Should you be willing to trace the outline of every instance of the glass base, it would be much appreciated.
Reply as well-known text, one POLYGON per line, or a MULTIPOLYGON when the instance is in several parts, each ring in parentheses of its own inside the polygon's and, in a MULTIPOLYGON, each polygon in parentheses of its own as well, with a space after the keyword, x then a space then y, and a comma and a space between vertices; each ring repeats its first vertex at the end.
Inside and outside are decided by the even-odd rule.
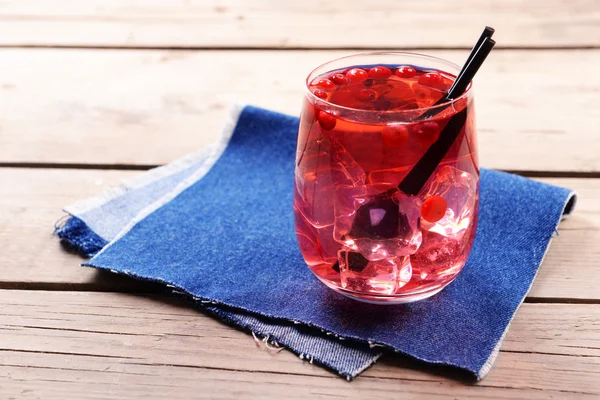
POLYGON ((322 279, 317 276, 321 282, 338 293, 354 300, 370 304, 389 305, 403 304, 410 303, 426 299, 438 293, 442 290, 454 280, 456 276, 450 280, 436 286, 431 287, 424 291, 403 294, 387 295, 380 295, 350 291, 337 286, 328 281, 322 279))

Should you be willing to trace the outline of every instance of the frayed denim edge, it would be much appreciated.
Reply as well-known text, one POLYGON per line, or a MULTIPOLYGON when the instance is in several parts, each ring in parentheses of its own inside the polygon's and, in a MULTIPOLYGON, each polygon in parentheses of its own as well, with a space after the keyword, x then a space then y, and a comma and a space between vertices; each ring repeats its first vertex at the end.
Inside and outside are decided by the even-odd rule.
POLYGON ((84 221, 74 216, 68 216, 66 220, 60 219, 55 225, 55 234, 60 240, 62 245, 82 256, 87 257, 92 257, 109 243, 90 229, 84 221))

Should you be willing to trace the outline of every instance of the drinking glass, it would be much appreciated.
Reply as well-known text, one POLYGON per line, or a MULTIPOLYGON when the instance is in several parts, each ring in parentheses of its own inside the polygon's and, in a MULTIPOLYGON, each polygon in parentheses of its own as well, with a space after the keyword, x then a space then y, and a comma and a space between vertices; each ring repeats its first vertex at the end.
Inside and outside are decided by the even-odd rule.
POLYGON ((453 63, 434 57, 406 52, 371 52, 342 58, 323 64, 310 73, 307 78, 298 137, 294 182, 294 206, 296 233, 302 254, 309 268, 325 285, 342 294, 358 300, 376 303, 406 303, 426 298, 440 291, 456 277, 466 262, 475 236, 478 212, 479 176, 472 89, 470 85, 461 97, 439 103, 461 69, 453 63))

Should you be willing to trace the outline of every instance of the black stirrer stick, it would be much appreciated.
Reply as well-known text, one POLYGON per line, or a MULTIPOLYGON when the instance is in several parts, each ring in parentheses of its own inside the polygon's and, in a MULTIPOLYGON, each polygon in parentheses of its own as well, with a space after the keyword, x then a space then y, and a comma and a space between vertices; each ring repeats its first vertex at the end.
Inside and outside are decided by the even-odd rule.
POLYGON ((461 90, 457 86, 457 82, 459 82, 466 69, 480 49, 483 43, 486 38, 491 38, 495 31, 492 27, 486 26, 481 34, 456 78, 454 83, 447 93, 443 96, 433 105, 431 109, 422 114, 418 119, 422 119, 429 118, 441 112, 444 108, 432 108, 449 101, 461 95, 466 88, 466 86, 461 90))
MULTIPOLYGON (((466 120, 468 107, 466 107, 451 118, 440 134, 437 140, 432 144, 399 185, 398 188, 405 193, 411 195, 417 195, 438 166, 460 132, 466 120)), ((475 55, 466 67, 463 73, 453 86, 456 87, 455 92, 462 94, 469 84, 485 60, 495 44, 494 40, 489 38, 485 38, 475 55)))
MULTIPOLYGON (((358 208, 349 234, 354 237, 385 238, 391 238, 396 237, 407 222, 406 217, 399 209, 392 197, 394 191, 388 191, 372 197, 370 201, 358 208), (375 225, 371 223, 371 211, 376 209, 383 212, 384 216, 375 225)), ((465 109, 452 116, 440 134, 437 140, 432 144, 399 185, 398 189, 409 195, 417 195, 430 177, 454 142, 466 122, 468 105, 465 109)), ((495 41, 488 37, 484 37, 481 43, 477 48, 473 57, 469 57, 463 71, 453 85, 453 92, 457 93, 462 87, 462 93, 467 87, 495 44, 495 41)))
MULTIPOLYGON (((491 38, 495 32, 493 28, 486 26, 483 31, 470 53, 461 70, 457 76, 455 82, 450 89, 444 98, 449 100, 454 98, 460 96, 464 90, 460 91, 456 89, 456 83, 459 82, 466 69, 479 50, 481 46, 486 38, 491 38)), ((441 102, 441 98, 438 102, 441 102)))

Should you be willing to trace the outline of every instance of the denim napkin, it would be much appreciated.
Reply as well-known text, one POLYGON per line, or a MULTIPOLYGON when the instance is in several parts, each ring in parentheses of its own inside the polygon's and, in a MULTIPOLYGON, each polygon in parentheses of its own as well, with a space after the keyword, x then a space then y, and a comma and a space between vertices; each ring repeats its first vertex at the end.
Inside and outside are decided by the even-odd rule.
POLYGON ((165 167, 149 172, 152 177, 135 182, 127 190, 65 209, 72 215, 58 235, 86 254, 99 252, 85 265, 167 284, 201 302, 220 318, 271 337, 294 351, 335 370, 345 377, 353 377, 373 362, 381 354, 379 347, 396 351, 426 362, 462 368, 481 378, 489 371, 512 317, 526 295, 561 218, 572 211, 576 199, 572 191, 496 171, 482 170, 480 214, 476 239, 468 263, 455 281, 439 294, 421 302, 399 306, 381 306, 359 303, 341 296, 322 285, 305 266, 296 244, 291 207, 297 119, 254 107, 244 107, 233 129, 226 129, 221 142, 206 155, 198 155, 180 163, 179 168, 165 167))
MULTIPOLYGON (((180 184, 187 179, 198 180, 210 169, 225 148, 236 125, 243 106, 232 107, 230 119, 226 125, 219 143, 209 146, 202 152, 186 156, 167 165, 153 169, 133 179, 123 181, 120 187, 110 189, 100 196, 78 202, 64 208, 70 217, 57 228, 57 236, 70 248, 87 257, 93 256, 116 237, 119 232, 124 228, 146 207, 159 207, 170 199, 170 194, 180 184)), ((192 298, 194 305, 223 321, 249 331, 269 342, 282 345, 307 360, 332 369, 347 379, 351 379, 370 366, 381 356, 382 350, 374 348, 368 344, 339 339, 293 322, 261 317, 260 315, 213 304, 209 301, 196 301, 192 298)))

